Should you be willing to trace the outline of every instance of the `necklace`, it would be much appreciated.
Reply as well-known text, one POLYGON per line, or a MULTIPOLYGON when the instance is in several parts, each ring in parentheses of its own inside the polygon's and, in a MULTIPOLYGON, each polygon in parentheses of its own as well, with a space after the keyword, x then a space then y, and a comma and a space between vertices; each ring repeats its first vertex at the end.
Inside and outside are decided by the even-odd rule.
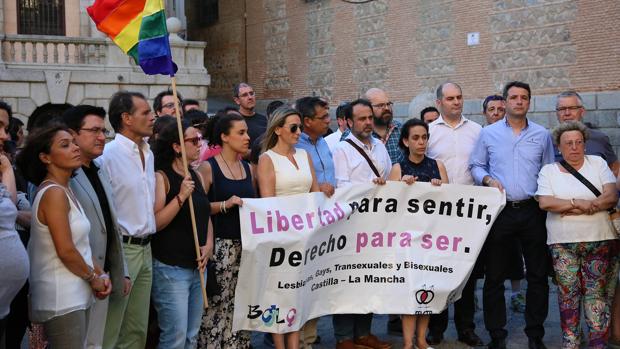
MULTIPOLYGON (((225 164, 227 168, 231 174, 234 180, 238 180, 234 173, 231 169, 231 168, 228 164, 224 157, 220 154, 220 157, 225 164)), ((240 165, 239 166, 241 175, 242 175, 241 166, 239 163, 239 161, 236 162, 240 165)))

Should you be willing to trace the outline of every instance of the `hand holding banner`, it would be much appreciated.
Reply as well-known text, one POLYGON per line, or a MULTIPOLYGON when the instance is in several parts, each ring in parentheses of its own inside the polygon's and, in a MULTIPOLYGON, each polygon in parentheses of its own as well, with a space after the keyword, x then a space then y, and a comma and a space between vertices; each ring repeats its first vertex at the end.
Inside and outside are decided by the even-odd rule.
POLYGON ((243 251, 235 299, 234 328, 282 333, 298 330, 307 320, 328 314, 343 313, 427 314, 439 312, 458 299, 494 220, 505 204, 505 195, 493 188, 458 185, 433 186, 427 183, 406 184, 402 182, 389 182, 383 186, 369 184, 340 188, 330 199, 321 193, 314 193, 262 199, 245 199, 240 212, 243 251))

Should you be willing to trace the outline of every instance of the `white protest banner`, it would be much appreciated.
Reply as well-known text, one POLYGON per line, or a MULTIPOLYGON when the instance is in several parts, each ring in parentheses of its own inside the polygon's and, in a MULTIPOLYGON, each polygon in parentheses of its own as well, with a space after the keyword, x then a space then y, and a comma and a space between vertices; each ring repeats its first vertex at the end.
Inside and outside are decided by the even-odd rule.
POLYGON ((494 220, 505 204, 505 196, 494 188, 459 185, 432 186, 428 183, 406 184, 402 182, 389 182, 385 185, 356 185, 338 189, 332 198, 316 193, 261 199, 245 199, 240 214, 243 250, 236 293, 233 326, 236 331, 242 329, 281 333, 297 330, 309 319, 335 313, 421 314, 439 312, 458 299, 494 220))

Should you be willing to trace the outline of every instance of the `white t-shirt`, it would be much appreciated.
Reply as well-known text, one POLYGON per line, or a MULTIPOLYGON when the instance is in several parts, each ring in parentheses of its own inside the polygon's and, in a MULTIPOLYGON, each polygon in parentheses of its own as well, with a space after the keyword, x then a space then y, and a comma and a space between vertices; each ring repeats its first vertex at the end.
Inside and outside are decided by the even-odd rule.
MULTIPOLYGON (((601 211, 591 215, 566 216, 562 218, 560 213, 548 212, 546 221, 547 233, 547 244, 602 241, 616 238, 608 217, 608 211, 601 211)), ((560 172, 559 163, 553 163, 544 166, 539 173, 537 196, 552 196, 559 199, 579 199, 592 200, 597 197, 589 189, 570 173, 560 172)), ((603 192, 603 185, 616 182, 613 174, 604 160, 600 156, 585 155, 584 165, 577 171, 591 182, 599 191, 603 192)))

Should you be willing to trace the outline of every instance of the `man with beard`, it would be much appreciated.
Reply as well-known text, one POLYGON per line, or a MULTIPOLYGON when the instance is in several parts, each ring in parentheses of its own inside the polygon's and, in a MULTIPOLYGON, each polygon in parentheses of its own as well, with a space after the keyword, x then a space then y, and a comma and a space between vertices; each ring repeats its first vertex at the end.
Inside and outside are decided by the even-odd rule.
MULTIPOLYGON (((351 131, 346 140, 338 143, 334 149, 333 156, 335 171, 336 187, 343 187, 358 184, 367 183, 384 184, 387 178, 391 168, 390 158, 385 146, 378 140, 372 136, 373 115, 371 103, 363 99, 358 99, 347 105, 344 110, 345 118, 351 131)), ((337 341, 336 349, 354 349, 358 348, 381 349, 391 349, 392 345, 379 339, 371 334, 372 314, 334 314, 332 318, 335 336, 337 341)))
POLYGON ((386 147, 392 164, 397 163, 403 159, 403 153, 398 145, 402 125, 399 121, 393 120, 393 102, 391 102, 386 92, 378 88, 372 88, 365 92, 365 98, 371 102, 373 114, 373 136, 381 141, 386 147))
MULTIPOLYGON (((450 183, 455 184, 473 185, 474 181, 469 169, 468 161, 477 141, 482 128, 479 124, 469 120, 462 116, 463 104, 463 96, 459 84, 448 82, 439 86, 436 91, 436 105, 440 112, 440 116, 429 125, 430 138, 428 142, 427 156, 442 161, 445 165, 450 183)), ((475 326, 473 319, 475 310, 474 295, 476 279, 472 274, 463 289, 461 298, 454 305, 455 312, 454 319, 458 335, 458 340, 470 346, 481 346, 483 343, 474 330, 475 326)), ((436 345, 441 342, 448 323, 448 309, 440 314, 431 315, 427 342, 431 345, 436 345)))

